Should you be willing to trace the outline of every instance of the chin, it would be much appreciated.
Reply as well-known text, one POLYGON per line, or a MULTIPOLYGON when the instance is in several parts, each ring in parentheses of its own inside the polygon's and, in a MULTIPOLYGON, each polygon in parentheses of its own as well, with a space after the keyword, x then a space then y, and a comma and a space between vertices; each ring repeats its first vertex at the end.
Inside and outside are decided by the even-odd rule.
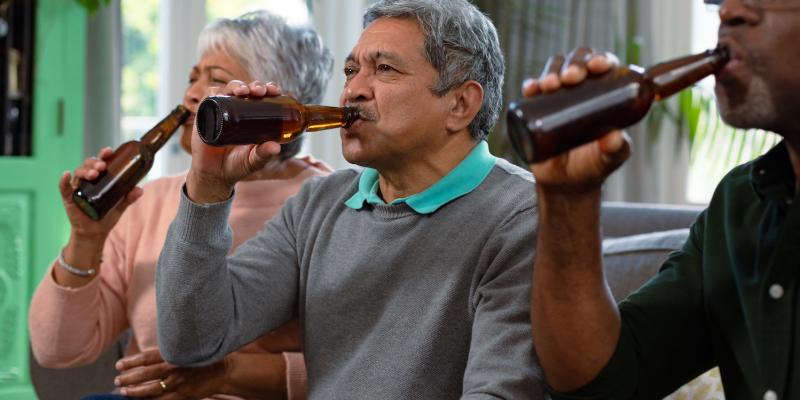
POLYGON ((180 146, 189 154, 191 154, 191 137, 193 128, 193 124, 185 124, 182 128, 181 132, 180 141, 180 146))
POLYGON ((773 130, 776 117, 776 104, 770 93, 769 87, 764 79, 753 78, 747 87, 740 86, 728 87, 718 85, 716 89, 718 110, 724 122, 736 128, 749 129, 755 128, 769 130, 773 130))

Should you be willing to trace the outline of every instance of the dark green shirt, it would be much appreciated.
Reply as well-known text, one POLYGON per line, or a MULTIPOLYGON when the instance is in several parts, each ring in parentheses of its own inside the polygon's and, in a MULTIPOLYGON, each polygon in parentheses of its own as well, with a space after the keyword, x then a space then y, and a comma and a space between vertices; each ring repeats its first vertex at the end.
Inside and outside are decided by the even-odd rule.
POLYGON ((800 357, 800 328, 798 316, 798 279, 800 263, 800 200, 795 192, 793 172, 785 144, 781 143, 762 157, 732 170, 718 186, 709 206, 692 226, 690 235, 682 249, 671 254, 655 277, 619 304, 623 322, 619 343, 611 360, 595 380, 570 396, 554 395, 556 399, 598 398, 609 399, 660 399, 701 373, 719 365, 727 399, 800 399, 800 374, 796 365, 800 357))

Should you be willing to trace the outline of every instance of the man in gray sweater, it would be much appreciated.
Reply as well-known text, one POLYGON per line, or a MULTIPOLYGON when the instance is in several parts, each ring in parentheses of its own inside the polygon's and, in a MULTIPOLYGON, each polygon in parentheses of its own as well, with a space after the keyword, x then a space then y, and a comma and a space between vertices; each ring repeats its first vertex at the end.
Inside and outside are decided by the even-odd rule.
MULTIPOLYGON (((360 108, 361 119, 340 133, 345 159, 366 168, 360 171, 345 170, 308 182, 258 234, 227 258, 232 236, 226 222, 236 181, 263 166, 269 155, 277 153, 277 143, 212 149, 194 138, 192 163, 177 216, 170 229, 157 269, 158 339, 164 359, 175 364, 193 366, 209 364, 289 320, 300 318, 311 399, 543 399, 541 374, 530 344, 529 293, 536 215, 535 190, 529 173, 489 154, 485 139, 500 112, 504 63, 492 22, 465 0, 383 0, 371 6, 364 15, 364 31, 346 61, 342 104, 360 108)), ((231 94, 256 98, 280 93, 274 85, 237 82, 225 88, 231 94)))

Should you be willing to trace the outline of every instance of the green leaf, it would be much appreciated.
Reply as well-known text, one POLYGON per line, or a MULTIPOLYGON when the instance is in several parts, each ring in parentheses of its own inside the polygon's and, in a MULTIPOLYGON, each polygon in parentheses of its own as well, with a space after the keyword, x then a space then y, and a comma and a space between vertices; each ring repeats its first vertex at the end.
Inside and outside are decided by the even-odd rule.
POLYGON ((90 14, 94 14, 100 6, 101 2, 106 6, 110 5, 111 0, 75 0, 78 4, 84 7, 90 14))

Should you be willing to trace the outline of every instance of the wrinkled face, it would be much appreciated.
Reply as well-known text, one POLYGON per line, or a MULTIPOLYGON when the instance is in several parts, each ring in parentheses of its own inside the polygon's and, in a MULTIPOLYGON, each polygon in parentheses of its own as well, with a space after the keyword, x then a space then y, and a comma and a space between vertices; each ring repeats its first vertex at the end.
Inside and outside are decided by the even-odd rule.
POLYGON ((344 156, 349 162, 378 169, 393 168, 436 153, 446 133, 445 120, 451 100, 447 94, 441 97, 434 95, 431 90, 437 80, 438 73, 425 57, 423 47, 423 35, 416 21, 402 18, 380 18, 367 26, 346 61, 344 71, 347 80, 339 104, 355 106, 361 109, 362 118, 347 129, 342 129, 341 136, 344 156))
MULTIPOLYGON (((797 74, 800 69, 800 9, 762 8, 746 5, 740 0, 726 0, 720 8, 721 25, 719 32, 719 43, 729 47, 732 59, 717 76, 716 94, 720 112, 724 120, 734 126, 744 128, 761 128, 785 135, 795 131, 800 134, 800 120, 797 116, 800 105, 800 81, 797 74)), ((780 0, 788 3, 795 0, 780 0)))
POLYGON ((223 88, 230 80, 237 79, 247 83, 252 80, 249 74, 242 65, 224 51, 209 51, 203 55, 197 64, 193 67, 189 76, 189 86, 183 97, 183 105, 189 109, 192 114, 184 125, 181 137, 181 147, 191 154, 191 135, 197 109, 201 100, 206 96, 207 90, 213 87, 223 88))

